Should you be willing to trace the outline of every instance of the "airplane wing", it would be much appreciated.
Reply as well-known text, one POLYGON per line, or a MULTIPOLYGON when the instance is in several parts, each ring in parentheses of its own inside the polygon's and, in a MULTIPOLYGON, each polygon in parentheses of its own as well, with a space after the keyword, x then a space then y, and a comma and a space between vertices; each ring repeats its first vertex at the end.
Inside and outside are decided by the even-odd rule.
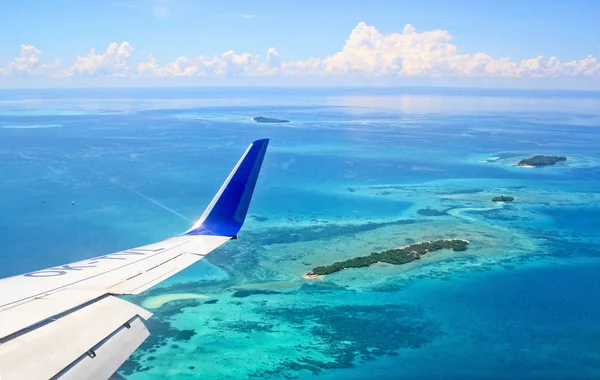
POLYGON ((150 334, 143 323, 152 315, 147 310, 116 297, 116 295, 137 294, 157 284, 194 263, 230 239, 235 239, 244 221, 268 144, 268 139, 254 141, 248 148, 198 221, 188 230, 180 235, 152 244, 33 272, 0 280, 0 379, 108 379, 128 357, 150 334))

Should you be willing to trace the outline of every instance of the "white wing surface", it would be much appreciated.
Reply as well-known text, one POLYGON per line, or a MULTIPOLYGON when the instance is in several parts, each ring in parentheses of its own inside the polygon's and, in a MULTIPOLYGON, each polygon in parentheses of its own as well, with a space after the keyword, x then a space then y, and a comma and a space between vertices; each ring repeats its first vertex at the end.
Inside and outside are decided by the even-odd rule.
POLYGON ((43 379, 108 379, 127 358, 150 334, 143 323, 152 315, 146 310, 114 296, 116 295, 137 294, 157 284, 194 263, 230 239, 235 239, 244 221, 267 147, 268 139, 254 141, 248 148, 199 220, 185 233, 156 243, 0 280, 0 380, 43 379))

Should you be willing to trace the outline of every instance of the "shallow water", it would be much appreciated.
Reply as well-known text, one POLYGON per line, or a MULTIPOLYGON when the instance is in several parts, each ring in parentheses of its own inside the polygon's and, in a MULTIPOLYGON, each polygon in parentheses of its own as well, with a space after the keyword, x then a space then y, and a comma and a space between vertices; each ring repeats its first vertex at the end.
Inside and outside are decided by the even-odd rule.
POLYGON ((197 376, 207 378, 368 378, 596 378, 600 376, 600 319, 596 310, 600 297, 600 94, 434 89, 385 90, 189 89, 1 91, 0 96, 0 251, 4 252, 0 275, 9 276, 140 245, 180 233, 198 217, 250 141, 270 136, 271 142, 247 220, 239 238, 211 253, 205 260, 143 294, 129 299, 141 305, 146 301, 161 300, 148 324, 152 335, 119 371, 127 379, 186 378, 197 376), (301 277, 313 267, 391 247, 440 238, 465 238, 472 242, 465 253, 435 252, 419 261, 400 266, 382 265, 340 272, 312 282, 301 277), (551 167, 528 169, 514 166, 520 159, 536 154, 567 155, 568 161, 551 167), (290 119, 291 123, 278 125, 253 123, 252 115, 290 119), (514 203, 496 204, 490 199, 498 194, 515 196, 514 203))

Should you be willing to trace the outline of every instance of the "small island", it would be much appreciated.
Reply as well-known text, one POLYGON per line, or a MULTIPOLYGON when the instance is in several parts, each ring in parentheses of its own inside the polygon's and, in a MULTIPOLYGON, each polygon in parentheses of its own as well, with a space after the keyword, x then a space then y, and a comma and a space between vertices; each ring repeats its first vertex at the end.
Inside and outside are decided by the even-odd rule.
POLYGON ((543 166, 552 165, 560 161, 565 161, 568 159, 563 156, 550 156, 536 155, 536 156, 519 161, 518 166, 531 167, 543 166))
POLYGON ((252 120, 259 123, 288 123, 289 121, 290 120, 279 119, 259 116, 257 117, 253 117, 252 120))
POLYGON ((514 201, 515 198, 511 196, 497 196, 493 198, 492 197, 492 201, 497 202, 510 202, 514 201))
POLYGON ((431 252, 444 249, 450 249, 456 251, 466 251, 469 241, 461 239, 451 239, 447 240, 439 240, 417 243, 398 248, 388 250, 380 252, 374 252, 367 256, 360 256, 347 260, 334 263, 330 265, 317 267, 303 276, 307 279, 315 279, 321 276, 337 272, 347 268, 354 268, 367 267, 382 262, 397 265, 405 264, 419 259, 423 256, 431 252))

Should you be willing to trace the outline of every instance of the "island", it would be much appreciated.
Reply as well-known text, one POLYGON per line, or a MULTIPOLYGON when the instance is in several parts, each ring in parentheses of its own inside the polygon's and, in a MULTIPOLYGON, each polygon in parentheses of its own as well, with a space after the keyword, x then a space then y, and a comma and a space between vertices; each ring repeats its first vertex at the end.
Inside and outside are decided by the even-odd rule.
POLYGON ((497 196, 493 198, 492 197, 492 201, 497 202, 510 202, 514 201, 515 198, 511 196, 497 196))
POLYGON ((257 117, 253 117, 252 120, 259 123, 288 123, 289 121, 290 120, 279 119, 259 116, 257 117))
POLYGON ((307 279, 315 279, 321 276, 331 274, 347 268, 354 268, 367 267, 382 262, 397 265, 405 264, 419 259, 423 256, 431 252, 444 249, 449 249, 455 251, 465 251, 469 242, 463 239, 449 239, 447 240, 439 240, 417 243, 398 248, 391 249, 380 252, 374 252, 367 256, 360 256, 347 260, 334 263, 330 265, 316 267, 303 276, 307 279))
POLYGON ((552 165, 560 161, 565 161, 568 159, 563 156, 549 156, 537 155, 520 161, 519 160, 518 166, 531 167, 543 166, 552 165))

